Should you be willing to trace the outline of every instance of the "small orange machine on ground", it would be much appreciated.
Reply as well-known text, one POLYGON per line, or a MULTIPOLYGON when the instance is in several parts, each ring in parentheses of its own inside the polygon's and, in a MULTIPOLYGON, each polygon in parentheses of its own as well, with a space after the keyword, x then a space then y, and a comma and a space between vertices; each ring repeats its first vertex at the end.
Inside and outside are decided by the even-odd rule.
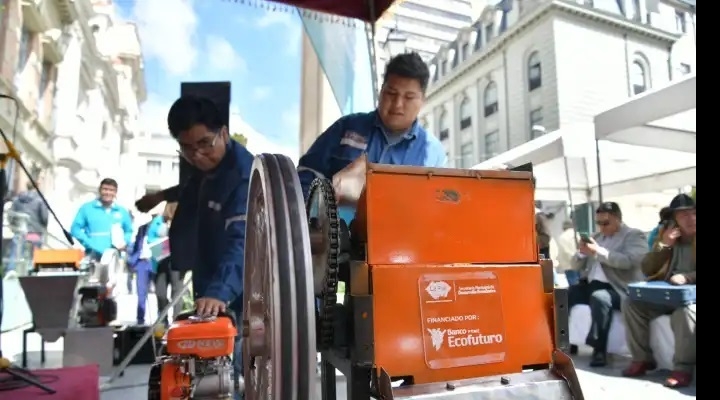
POLYGON ((351 222, 341 220, 330 181, 316 180, 310 190, 305 213, 302 192, 292 162, 282 155, 257 156, 251 175, 246 237, 244 343, 246 400, 320 400, 316 390, 316 351, 322 351, 322 400, 336 399, 335 368, 347 376, 347 400, 391 399, 583 399, 571 359, 561 351, 568 345, 567 291, 553 288, 552 266, 539 261, 534 228, 534 192, 531 172, 464 170, 391 166, 367 164, 364 191, 351 222), (341 304, 336 300, 339 281, 346 282, 345 301, 341 304))
POLYGON ((194 316, 191 312, 178 316, 168 329, 164 338, 165 344, 164 354, 153 365, 150 372, 148 400, 205 399, 232 399, 234 394, 232 357, 237 330, 233 318, 224 315, 217 317, 205 318, 194 316))

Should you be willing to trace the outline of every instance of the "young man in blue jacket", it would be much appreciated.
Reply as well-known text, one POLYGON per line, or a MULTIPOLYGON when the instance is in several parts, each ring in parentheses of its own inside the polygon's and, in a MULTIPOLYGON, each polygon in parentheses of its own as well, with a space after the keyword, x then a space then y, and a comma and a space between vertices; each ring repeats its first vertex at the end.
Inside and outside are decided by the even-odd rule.
MULTIPOLYGON (((195 304, 198 315, 215 315, 228 309, 234 312, 239 320, 242 316, 242 305, 246 211, 249 179, 254 158, 243 146, 231 139, 217 106, 208 99, 186 95, 177 100, 172 106, 168 115, 168 124, 171 135, 178 141, 180 154, 192 167, 192 173, 186 183, 144 197, 135 204, 140 211, 146 211, 163 200, 178 203, 170 229, 171 264, 173 269, 192 271, 195 304)), ((241 373, 240 341, 238 336, 235 348, 235 363, 236 373, 241 373)))
POLYGON ((113 227, 118 226, 122 229, 125 244, 116 250, 123 252, 132 239, 133 230, 132 219, 128 210, 115 202, 118 184, 114 179, 106 178, 101 181, 97 199, 87 202, 80 207, 71 226, 71 233, 85 249, 86 254, 98 262, 105 251, 113 248, 112 235, 113 227))
POLYGON ((400 165, 434 167, 445 167, 447 159, 445 149, 438 139, 419 124, 417 117, 424 103, 429 79, 429 69, 417 53, 404 53, 393 58, 387 63, 377 109, 368 113, 360 113, 344 116, 338 120, 319 136, 307 152, 299 161, 298 171, 305 195, 312 181, 317 177, 332 179, 333 176, 363 154, 367 155, 367 162, 400 165))

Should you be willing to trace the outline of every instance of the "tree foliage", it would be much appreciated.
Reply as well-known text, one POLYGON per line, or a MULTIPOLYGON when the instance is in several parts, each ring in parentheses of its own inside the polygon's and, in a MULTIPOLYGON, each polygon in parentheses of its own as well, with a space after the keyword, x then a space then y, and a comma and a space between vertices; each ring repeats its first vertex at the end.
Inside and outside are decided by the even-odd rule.
POLYGON ((248 139, 247 138, 244 134, 240 133, 235 133, 231 135, 231 138, 239 143, 244 146, 247 146, 248 139))

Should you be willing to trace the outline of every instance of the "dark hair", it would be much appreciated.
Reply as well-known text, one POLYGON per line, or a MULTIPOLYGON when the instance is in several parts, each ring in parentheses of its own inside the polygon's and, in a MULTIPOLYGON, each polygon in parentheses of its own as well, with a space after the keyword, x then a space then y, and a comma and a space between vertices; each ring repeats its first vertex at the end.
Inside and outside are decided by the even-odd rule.
POLYGON ((404 53, 391 58, 386 65, 385 70, 383 84, 385 84, 390 75, 396 75, 400 77, 417 80, 424 94, 428 85, 430 74, 429 69, 418 53, 414 52, 404 53))
POLYGON ((167 118, 168 128, 173 138, 177 139, 180 133, 188 130, 197 125, 203 125, 210 131, 217 132, 225 125, 217 105, 211 100, 203 97, 195 96, 183 96, 174 102, 169 111, 167 118))
POLYGON ((111 186, 117 189, 118 188, 118 184, 117 181, 111 178, 104 178, 100 183, 100 187, 103 186, 111 186))
POLYGON ((600 204, 596 210, 596 214, 599 213, 607 213, 615 216, 622 220, 622 212, 619 206, 616 202, 604 202, 600 204))
POLYGON ((672 209, 668 206, 662 208, 659 212, 659 216, 661 223, 663 220, 667 220, 672 218, 672 209))

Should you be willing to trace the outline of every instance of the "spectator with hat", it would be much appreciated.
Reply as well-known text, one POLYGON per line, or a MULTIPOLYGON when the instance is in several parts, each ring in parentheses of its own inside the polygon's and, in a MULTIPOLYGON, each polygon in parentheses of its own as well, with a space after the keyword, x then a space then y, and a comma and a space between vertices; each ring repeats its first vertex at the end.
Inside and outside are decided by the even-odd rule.
MULTIPOLYGON (((627 377, 638 377, 657 367, 649 343, 649 329, 650 321, 662 315, 670 315, 675 344, 674 367, 671 376, 665 380, 665 386, 673 388, 687 387, 691 384, 696 361, 696 305, 692 304, 675 308, 625 299, 622 306, 626 327, 627 341, 633 360, 629 367, 622 374, 627 377)), ((688 194, 681 194, 672 199, 668 212, 668 220, 658 232, 659 239, 642 261, 642 271, 650 281, 666 281, 674 285, 696 284, 696 203, 688 194)))

